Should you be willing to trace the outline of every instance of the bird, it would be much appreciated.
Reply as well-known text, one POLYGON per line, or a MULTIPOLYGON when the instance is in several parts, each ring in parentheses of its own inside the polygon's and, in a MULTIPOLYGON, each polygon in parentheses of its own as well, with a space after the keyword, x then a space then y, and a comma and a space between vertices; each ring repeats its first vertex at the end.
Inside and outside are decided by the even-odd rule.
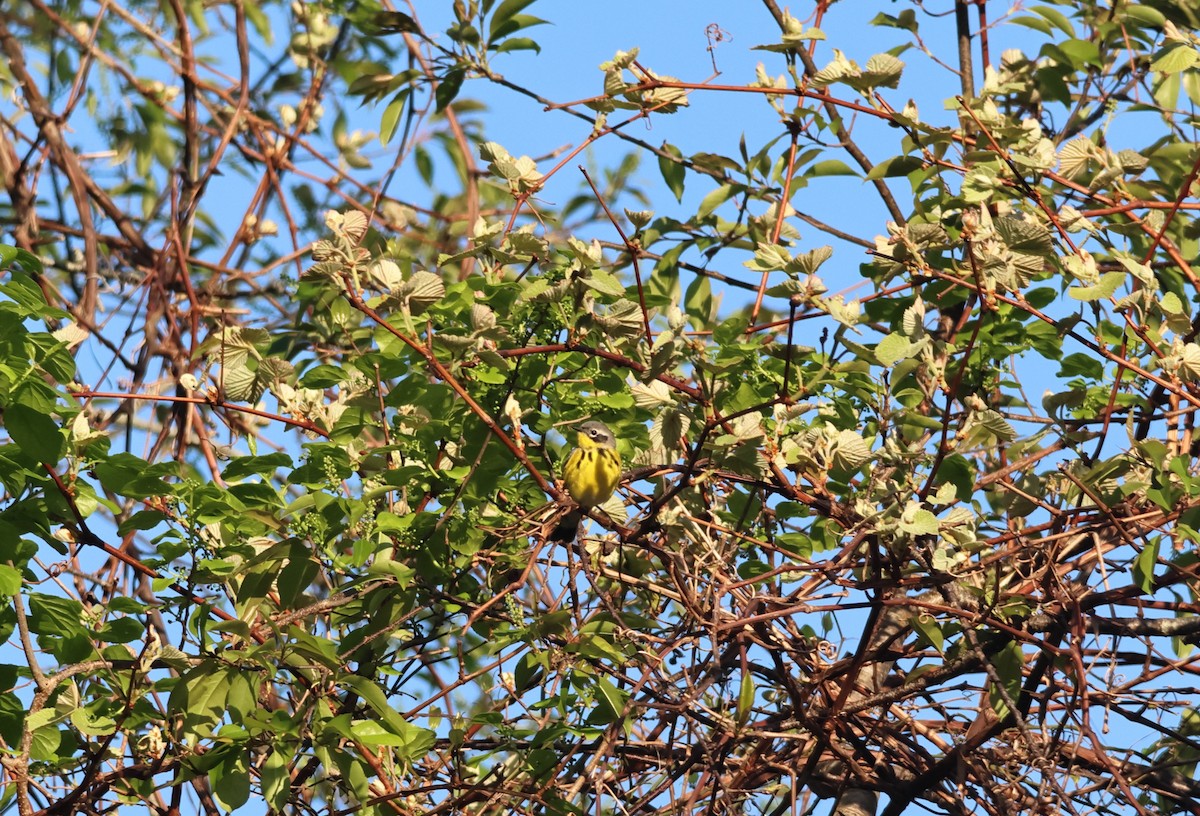
POLYGON ((578 507, 571 509, 562 516, 549 537, 550 541, 564 542, 573 540, 576 536, 584 511, 603 503, 613 494, 620 479, 621 471, 621 460, 616 448, 615 435, 607 426, 598 421, 591 420, 581 424, 578 429, 576 446, 567 457, 562 474, 567 492, 578 507))
POLYGON ((621 460, 616 448, 615 434, 600 421, 590 420, 579 426, 577 437, 577 445, 568 456, 563 471, 563 476, 567 492, 581 508, 587 509, 603 503, 613 494, 621 476, 621 460))

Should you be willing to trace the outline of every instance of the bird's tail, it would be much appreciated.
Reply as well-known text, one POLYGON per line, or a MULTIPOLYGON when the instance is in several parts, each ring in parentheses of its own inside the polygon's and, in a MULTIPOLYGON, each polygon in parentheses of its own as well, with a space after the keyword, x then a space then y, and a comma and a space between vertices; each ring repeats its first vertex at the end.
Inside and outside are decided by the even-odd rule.
POLYGON ((553 530, 546 540, 550 543, 567 543, 573 541, 576 537, 583 519, 583 512, 576 506, 566 511, 558 521, 553 530))

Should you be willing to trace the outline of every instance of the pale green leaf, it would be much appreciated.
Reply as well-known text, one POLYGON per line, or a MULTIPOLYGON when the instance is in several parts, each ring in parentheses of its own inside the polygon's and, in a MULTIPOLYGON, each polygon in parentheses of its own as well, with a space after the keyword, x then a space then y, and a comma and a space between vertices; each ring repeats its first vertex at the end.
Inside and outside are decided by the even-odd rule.
POLYGON ((1069 296, 1079 301, 1088 302, 1099 300, 1111 297, 1126 279, 1126 275, 1121 272, 1110 272, 1102 275, 1098 283, 1089 286, 1079 287, 1072 287, 1068 289, 1069 296))
POLYGON ((897 362, 910 356, 913 352, 913 343, 901 333, 890 333, 881 340, 874 350, 876 359, 885 367, 893 365, 897 362))

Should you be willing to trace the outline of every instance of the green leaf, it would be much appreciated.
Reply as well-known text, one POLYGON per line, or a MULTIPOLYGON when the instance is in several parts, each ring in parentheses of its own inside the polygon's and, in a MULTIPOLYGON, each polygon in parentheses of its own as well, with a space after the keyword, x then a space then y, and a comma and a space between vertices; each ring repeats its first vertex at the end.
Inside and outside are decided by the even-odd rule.
POLYGON ((86 634, 81 622, 83 607, 79 601, 40 593, 34 593, 29 596, 30 616, 30 627, 33 632, 39 634, 67 635, 86 634))
POLYGON ((911 502, 900 518, 899 529, 911 536, 934 535, 938 534, 938 521, 936 516, 929 510, 920 507, 911 502))
MULTIPOLYGON (((501 39, 508 38, 513 34, 523 29, 530 28, 534 26, 546 24, 546 20, 526 14, 515 14, 508 19, 504 25, 495 27, 495 36, 488 39, 490 44, 496 52, 503 52, 505 44, 514 41, 510 39, 506 39, 502 43, 501 39)), ((533 50, 540 50, 539 46, 529 38, 515 38, 531 43, 533 50)))
POLYGON ((122 453, 111 456, 105 461, 95 466, 94 470, 104 488, 120 495, 132 498, 147 498, 153 496, 170 495, 174 490, 168 479, 178 473, 179 466, 175 463, 167 462, 151 465, 144 460, 130 454, 122 453))
POLYGON ((744 333, 750 323, 745 315, 737 314, 721 322, 713 332, 713 338, 721 347, 741 342, 744 338, 744 333))
POLYGON ((184 732, 202 737, 207 736, 226 709, 226 700, 229 693, 231 681, 237 673, 237 669, 215 665, 211 662, 207 662, 188 671, 177 681, 172 689, 168 703, 171 711, 181 713, 184 732))
POLYGON ((686 312, 698 327, 705 327, 711 318, 714 306, 711 283, 708 277, 702 276, 697 276, 688 287, 685 293, 684 303, 686 312))
POLYGON ((48 763, 60 761, 61 757, 61 751, 66 733, 55 726, 48 726, 34 730, 30 750, 30 758, 35 761, 48 763))
MULTIPOLYGON (((40 258, 27 250, 0 243, 0 269, 10 269, 14 266, 18 267, 25 273, 24 280, 31 283, 30 275, 41 275, 45 270, 40 258)), ((45 301, 43 296, 40 300, 40 305, 45 306, 45 301)), ((8 291, 0 285, 0 291, 8 291)), ((33 288, 37 288, 35 283, 33 288)))
POLYGON ((7 595, 13 595, 19 592, 23 583, 23 579, 20 571, 9 565, 0 564, 0 594, 7 595))
POLYGON ((283 812, 291 790, 291 780, 288 764, 288 759, 283 750, 283 746, 279 740, 272 745, 266 758, 259 768, 260 782, 262 792, 268 806, 276 812, 283 812))
POLYGON ((582 279, 582 283, 592 290, 611 297, 621 297, 625 295, 626 288, 615 275, 600 269, 593 269, 586 278, 582 279))
POLYGON ((406 744, 404 738, 387 730, 381 722, 370 720, 355 722, 351 728, 351 732, 356 739, 368 745, 399 747, 406 744))
MULTIPOLYGON (((269 476, 281 469, 289 469, 294 466, 293 458, 284 452, 255 456, 242 456, 230 462, 225 468, 223 474, 227 481, 237 481, 251 475, 269 476)), ((305 386, 309 387, 323 387, 321 386, 305 386)))
POLYGON ((1122 272, 1110 272, 1102 275, 1099 282, 1090 286, 1072 287, 1067 290, 1070 297, 1083 302, 1090 302, 1110 298, 1126 279, 1126 274, 1122 272))
POLYGON ((1156 565, 1161 543, 1161 537, 1154 537, 1148 544, 1144 545, 1133 564, 1133 577, 1135 585, 1139 587, 1142 593, 1148 595, 1154 594, 1154 570, 1156 565))
POLYGON ((69 722, 83 734, 90 737, 106 736, 115 733, 117 729, 117 721, 110 716, 94 713, 86 708, 78 708, 70 713, 68 717, 69 722))
POLYGON ((1181 75, 1177 73, 1165 73, 1160 75, 1162 80, 1153 84, 1151 90, 1155 101, 1161 108, 1169 110, 1174 109, 1178 103, 1179 92, 1181 87, 1181 75))
POLYGON ((96 634, 98 640, 108 643, 129 643, 142 640, 145 636, 145 626, 140 620, 130 617, 117 617, 107 622, 96 634))
POLYGON ((597 706, 594 712, 594 718, 596 722, 607 724, 616 722, 622 718, 629 696, 629 692, 618 688, 606 677, 602 677, 597 680, 595 685, 597 706))
POLYGON ((379 139, 381 144, 385 146, 389 143, 394 134, 401 116, 405 110, 411 91, 407 88, 398 92, 389 103, 382 114, 379 139))
POLYGON ((1009 23, 1022 26, 1036 30, 1047 35, 1052 34, 1052 28, 1049 22, 1042 18, 1031 16, 1024 15, 1011 18, 1009 23))
POLYGON ((994 222, 997 233, 1011 250, 1040 257, 1055 257, 1055 251, 1052 236, 1047 226, 1040 222, 1022 218, 1010 217, 997 217, 994 222))
POLYGON ((65 448, 65 439, 57 423, 47 415, 23 404, 12 404, 4 412, 4 426, 9 435, 24 454, 43 464, 54 465, 59 461, 65 448))
POLYGON ((915 33, 919 30, 915 11, 911 9, 905 9, 895 16, 879 12, 868 24, 878 27, 889 27, 902 29, 915 33))
POLYGON ((539 43, 531 38, 523 37, 511 37, 504 40, 492 48, 494 53, 505 53, 524 50, 539 53, 542 51, 539 43))
POLYGON ((1153 71, 1169 74, 1177 74, 1193 67, 1200 60, 1200 56, 1194 46, 1181 43, 1174 43, 1161 51, 1156 55, 1150 66, 1153 71))
POLYGON ((1030 11, 1040 15, 1069 38, 1074 36, 1074 29, 1069 19, 1060 11, 1050 6, 1042 5, 1030 7, 1030 11))
POLYGON ((991 658, 996 674, 1002 686, 998 688, 994 682, 989 682, 989 701, 996 715, 1002 720, 1014 712, 1009 708, 1008 699, 1015 703, 1020 699, 1023 662, 1023 655, 1019 645, 1011 640, 991 658))
POLYGON ((1103 375, 1104 367, 1102 362, 1090 354, 1080 353, 1073 353, 1063 358, 1059 373, 1061 377, 1068 378, 1075 376, 1081 376, 1091 379, 1100 379, 1103 375))
POLYGON ((973 420, 977 422, 995 437, 1002 441, 1009 442, 1017 438, 1017 433, 1013 427, 1000 413, 993 409, 988 408, 976 411, 972 415, 973 420))
POLYGON ((59 714, 52 708, 43 708, 35 712, 30 713, 26 719, 26 728, 31 731, 34 731, 44 727, 54 722, 59 718, 59 714))
MULTIPOLYGON (((27 704, 10 691, 0 694, 0 735, 8 744, 19 744, 27 711, 27 704)), ((6 680, 4 685, 10 689, 13 682, 6 680)))
POLYGON ((707 194, 702 200, 696 214, 696 219, 702 219, 708 216, 719 206, 730 199, 735 193, 735 185, 723 184, 707 194))
POLYGON ((1069 39, 1058 44, 1059 51, 1068 57, 1072 66, 1077 69, 1082 69, 1089 65, 1101 67, 1101 62, 1099 48, 1095 43, 1083 40, 1069 39))
POLYGON ((0 282, 0 293, 11 299, 14 303, 25 307, 25 315, 43 317, 57 316, 68 317, 66 313, 58 310, 52 310, 46 301, 46 297, 33 278, 23 272, 13 271, 4 282, 0 282))
POLYGON ((301 604, 304 600, 303 594, 312 584, 319 572, 319 564, 312 556, 308 548, 298 543, 292 546, 287 563, 279 573, 277 582, 280 601, 285 607, 294 608, 301 604))
POLYGON ((365 677, 351 676, 346 678, 346 683, 371 706, 389 732, 401 738, 398 748, 398 755, 405 759, 414 759, 423 755, 434 742, 436 735, 430 730, 413 725, 400 716, 377 685, 365 677))
POLYGON ((865 176, 865 180, 872 181, 884 178, 905 177, 911 173, 924 168, 924 161, 920 158, 912 156, 897 156, 885 160, 875 165, 865 176))
POLYGON ((923 640, 940 653, 944 651, 944 635, 940 623, 930 615, 919 613, 912 616, 911 621, 913 627, 916 632, 923 640))
POLYGON ((520 26, 515 27, 514 19, 518 17, 519 13, 534 2, 534 0, 504 0, 494 12, 489 22, 488 35, 488 42, 491 43, 519 29, 520 26))
POLYGON ((304 388, 323 389, 338 385, 346 381, 351 375, 350 371, 340 366, 326 365, 320 365, 306 372, 301 379, 300 383, 304 388))
POLYGON ((251 781, 246 750, 235 744, 227 752, 222 762, 210 769, 209 774, 215 796, 228 811, 236 811, 249 801, 251 786, 251 781))
POLYGON ((680 203, 683 195, 686 175, 686 168, 683 163, 681 150, 665 141, 660 149, 668 156, 658 155, 658 164, 662 177, 668 188, 675 196, 680 203), (666 156, 675 157, 675 161, 666 156))
POLYGON ((1155 29, 1162 28, 1167 19, 1162 12, 1148 5, 1134 4, 1127 4, 1119 7, 1117 15, 1155 29))
POLYGON ((905 63, 891 54, 886 53, 873 55, 869 58, 865 67, 859 77, 849 77, 843 81, 860 90, 867 90, 879 87, 890 88, 897 88, 899 83, 905 63))
POLYGON ((741 166, 734 160, 724 155, 705 152, 699 152, 691 155, 691 160, 696 169, 711 173, 714 177, 741 172, 741 166))
POLYGON ((861 177, 862 173, 850 167, 842 161, 838 159, 829 159, 816 162, 805 170, 805 175, 815 177, 838 176, 852 176, 861 177))
POLYGON ((912 355, 915 350, 915 346, 909 339, 898 333, 888 333, 878 344, 875 349, 875 355, 880 364, 886 367, 890 367, 900 360, 905 359, 912 355))
POLYGON ((440 114, 457 96, 465 78, 465 69, 455 68, 447 73, 438 84, 435 93, 436 111, 440 114))

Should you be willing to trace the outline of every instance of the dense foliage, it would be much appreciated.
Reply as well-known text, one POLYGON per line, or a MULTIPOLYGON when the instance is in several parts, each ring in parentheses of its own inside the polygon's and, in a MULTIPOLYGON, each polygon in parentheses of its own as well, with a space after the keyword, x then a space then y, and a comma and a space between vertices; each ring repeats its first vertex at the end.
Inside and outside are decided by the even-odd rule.
POLYGON ((569 101, 504 76, 506 60, 536 60, 565 5, 518 0, 324 1, 26 0, 0 8, 0 474, 1 726, 6 812, 64 814, 138 805, 146 812, 683 814, 708 813, 1140 813, 1193 809, 1200 798, 1197 692, 1200 349, 1199 18, 1186 0, 1134 3, 1051 0, 1016 10, 988 2, 737 4, 775 29, 763 43, 709 30, 714 56, 756 48, 757 74, 674 78, 623 47, 656 37, 631 17, 625 41, 569 101), (553 534, 573 508, 556 478, 581 420, 610 425, 627 469, 620 491, 563 540, 553 534), (534 99, 543 110, 524 124, 569 121, 571 145, 534 159, 535 146, 489 136, 505 107, 534 99), (646 129, 701 109, 717 113, 688 150, 646 129), (881 30, 896 47, 872 56, 832 37, 838 20, 881 30), (752 94, 758 121, 720 112, 752 94))

